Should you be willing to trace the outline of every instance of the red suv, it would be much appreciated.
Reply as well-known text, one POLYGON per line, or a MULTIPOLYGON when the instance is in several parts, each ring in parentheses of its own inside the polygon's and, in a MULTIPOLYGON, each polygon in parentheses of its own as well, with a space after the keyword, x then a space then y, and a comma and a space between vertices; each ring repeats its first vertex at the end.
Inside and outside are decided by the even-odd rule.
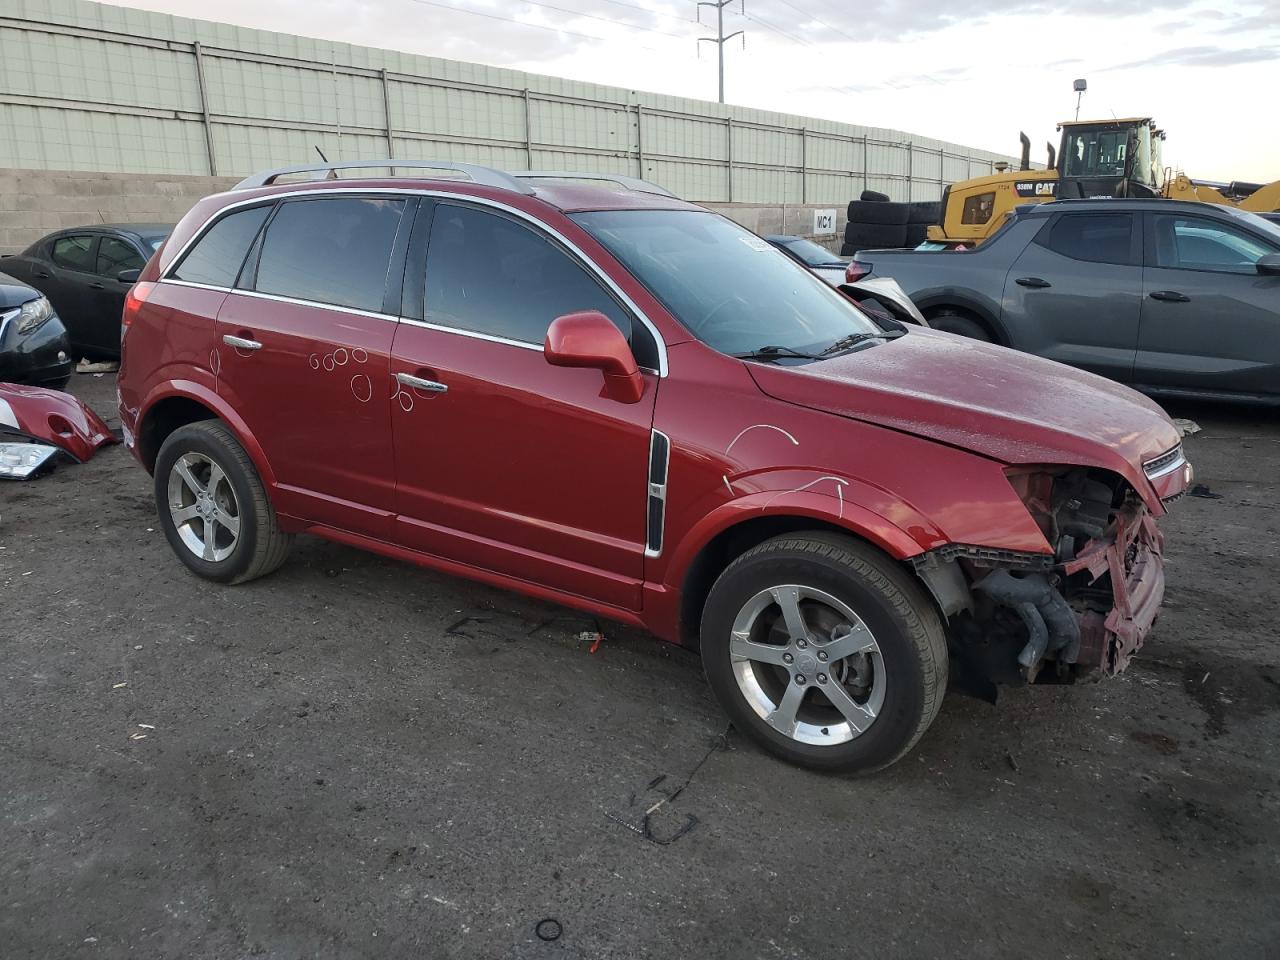
POLYGON ((1158 519, 1191 479, 1175 427, 1158 406, 1124 386, 1035 357, 870 315, 756 235, 642 181, 588 174, 511 174, 472 165, 394 163, 448 170, 467 179, 333 179, 335 169, 389 164, 330 164, 328 179, 276 184, 304 167, 264 174, 196 204, 145 269, 125 305, 119 405, 129 447, 153 476, 161 524, 176 554, 197 575, 230 584, 276 570, 296 533, 309 533, 566 604, 700 649, 709 681, 735 725, 782 758, 821 769, 871 771, 911 749, 938 712, 953 658, 990 681, 1068 680, 1122 670, 1154 622, 1164 590, 1158 519))

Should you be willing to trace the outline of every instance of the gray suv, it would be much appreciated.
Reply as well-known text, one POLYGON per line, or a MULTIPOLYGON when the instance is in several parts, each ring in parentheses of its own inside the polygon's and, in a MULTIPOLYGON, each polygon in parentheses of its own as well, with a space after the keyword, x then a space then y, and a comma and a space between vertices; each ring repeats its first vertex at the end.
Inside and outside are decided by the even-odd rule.
POLYGON ((894 277, 936 328, 1002 344, 1095 372, 1154 394, 1191 395, 1280 403, 1280 225, 1258 216, 1211 204, 1162 200, 1099 199, 1062 201, 1019 207, 1001 231, 972 251, 860 250, 850 273, 894 277))

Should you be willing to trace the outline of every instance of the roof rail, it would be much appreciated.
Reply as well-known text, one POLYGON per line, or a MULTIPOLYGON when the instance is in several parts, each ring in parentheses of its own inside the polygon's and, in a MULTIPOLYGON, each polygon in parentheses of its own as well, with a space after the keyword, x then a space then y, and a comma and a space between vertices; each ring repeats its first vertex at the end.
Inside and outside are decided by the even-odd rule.
POLYGON ((282 176, 304 173, 325 173, 336 179, 336 171, 350 169, 387 168, 390 172, 400 168, 409 169, 450 170, 465 174, 470 180, 478 184, 510 190, 526 195, 534 195, 533 189, 510 174, 496 169, 476 164, 445 161, 396 160, 388 158, 380 160, 333 162, 294 165, 254 174, 240 181, 233 189, 238 190, 269 186, 282 176))
POLYGON ((595 172, 569 171, 518 171, 510 174, 517 179, 546 179, 579 180, 612 182, 633 191, 679 199, 677 196, 664 188, 645 180, 628 176, 595 172))

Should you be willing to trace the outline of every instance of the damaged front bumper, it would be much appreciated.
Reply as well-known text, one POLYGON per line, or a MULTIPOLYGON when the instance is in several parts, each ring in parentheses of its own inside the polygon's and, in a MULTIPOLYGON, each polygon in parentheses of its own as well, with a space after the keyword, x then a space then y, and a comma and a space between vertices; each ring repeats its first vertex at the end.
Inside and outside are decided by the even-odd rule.
POLYGON ((1122 671, 1142 644, 1156 621, 1164 597, 1165 579, 1162 554, 1163 538, 1156 521, 1143 506, 1115 515, 1105 537, 1090 543, 1071 560, 1063 565, 1063 572, 1069 577, 1087 572, 1090 587, 1105 581, 1109 585, 1113 603, 1109 610, 1086 608, 1079 612, 1081 638, 1078 664, 1099 670, 1109 675, 1122 671))
POLYGON ((1080 548, 1067 550, 1065 556, 1019 554, 953 544, 914 559, 915 570, 932 592, 949 624, 953 652, 973 674, 991 682, 1069 682, 1115 674, 1125 669, 1154 626, 1164 597, 1163 539, 1157 523, 1142 501, 1132 496, 1102 515, 1107 519, 1080 548))
POLYGON ((87 461, 100 447, 117 441, 106 425, 95 413, 74 397, 56 390, 0 382, 0 479, 30 479, 48 470, 64 456, 81 463, 87 461))

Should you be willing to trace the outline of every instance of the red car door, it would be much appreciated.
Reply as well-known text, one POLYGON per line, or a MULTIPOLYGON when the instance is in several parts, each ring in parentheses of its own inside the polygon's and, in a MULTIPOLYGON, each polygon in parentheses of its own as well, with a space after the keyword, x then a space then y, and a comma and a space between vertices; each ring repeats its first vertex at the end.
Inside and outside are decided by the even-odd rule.
POLYGON ((480 568, 631 609, 639 609, 645 551, 649 457, 657 374, 646 372, 644 397, 631 405, 603 397, 599 370, 552 367, 542 356, 542 344, 551 321, 562 314, 595 309, 609 316, 630 338, 639 361, 657 349, 650 333, 577 255, 547 233, 507 214, 468 203, 436 203, 424 259, 425 208, 408 258, 406 297, 425 268, 425 304, 416 304, 423 320, 401 319, 393 346, 391 368, 396 391, 391 408, 397 474, 398 542, 480 568))
POLYGON ((402 264, 412 201, 403 197, 330 195, 282 201, 267 223, 247 263, 238 288, 227 297, 217 317, 217 389, 244 418, 266 456, 276 480, 276 506, 284 513, 309 521, 382 538, 387 536, 394 507, 394 475, 390 430, 388 358, 396 326, 395 311, 385 305, 399 302, 401 270, 390 267, 394 260, 402 264))

